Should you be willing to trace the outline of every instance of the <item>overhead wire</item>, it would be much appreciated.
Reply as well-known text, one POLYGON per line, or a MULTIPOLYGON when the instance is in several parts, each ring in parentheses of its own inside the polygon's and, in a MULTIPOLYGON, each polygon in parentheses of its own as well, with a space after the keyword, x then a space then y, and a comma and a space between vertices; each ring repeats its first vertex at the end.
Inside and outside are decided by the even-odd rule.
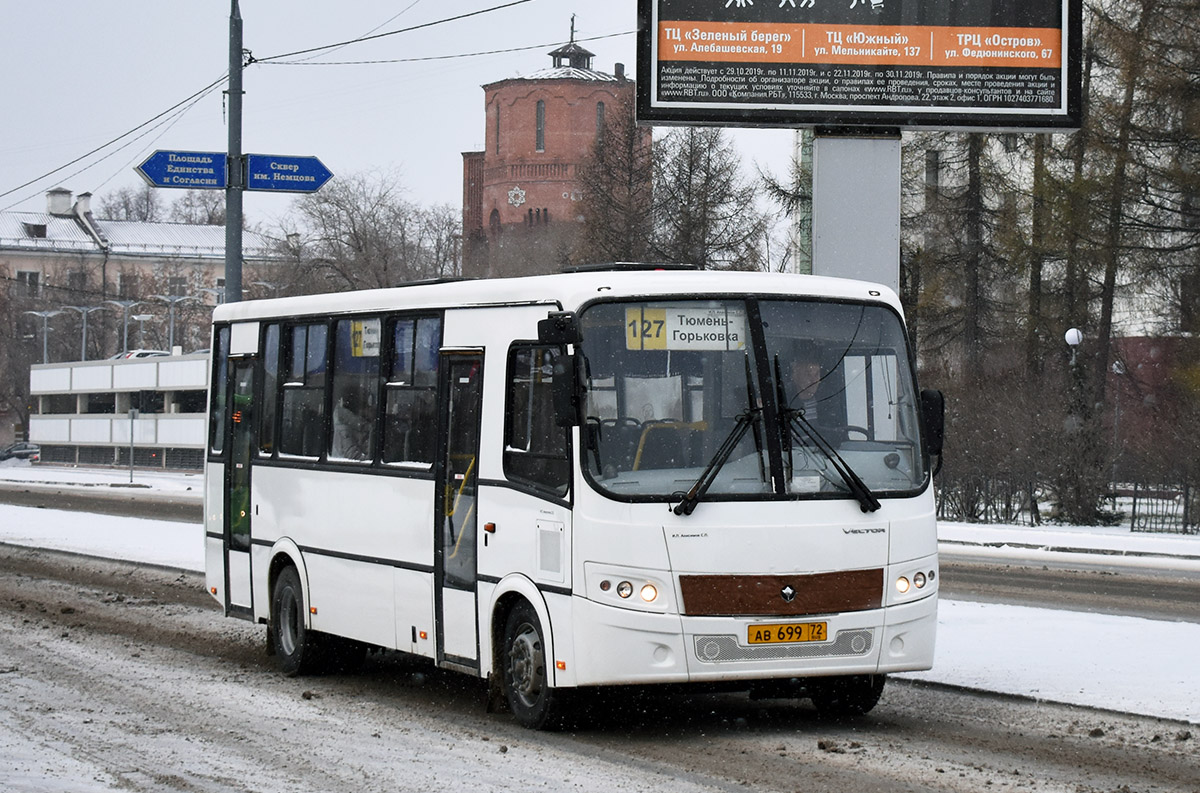
MULTIPOLYGON (((369 33, 354 39, 258 58, 248 55, 247 65, 255 63, 273 65, 350 65, 428 61, 474 57, 543 48, 549 44, 543 44, 441 56, 370 61, 309 63, 305 61, 286 61, 282 59, 341 49, 350 45, 415 31, 529 3, 534 0, 514 0, 495 6, 379 34, 369 33)), ((0 199, 9 196, 59 173, 83 161, 157 122, 182 107, 182 111, 169 122, 168 129, 199 101, 229 79, 227 73, 142 123, 56 168, 0 193, 0 199)), ((94 162, 70 174, 74 176, 109 158, 162 126, 162 122, 94 162)), ((634 31, 627 31, 580 39, 580 41, 591 41, 625 35, 634 31)), ((413 7, 419 0, 415 1, 373 30, 389 23, 413 7)), ((112 180, 112 175, 100 185, 112 180)), ((12 209, 13 204, 3 210, 12 209)))
POLYGON ((229 74, 225 72, 221 77, 144 122, 99 146, 60 166, 11 189, 0 193, 1 199, 58 173, 109 147, 155 122, 179 108, 200 97, 227 80, 229 74))
POLYGON ((345 41, 259 58, 253 58, 252 63, 264 63, 311 53, 341 48, 348 45, 370 41, 440 25, 532 2, 534 0, 515 0, 507 3, 458 15, 379 34, 368 35, 345 41))
POLYGON ((67 177, 68 179, 93 167, 157 130, 161 129, 148 145, 142 148, 118 170, 91 189, 94 193, 124 171, 134 162, 141 158, 150 148, 156 142, 172 128, 194 107, 202 100, 213 92, 218 86, 214 85, 206 92, 195 99, 171 117, 164 120, 154 127, 148 130, 117 149, 67 177))
MULTIPOLYGON (((518 52, 542 49, 546 47, 554 46, 560 42, 546 43, 519 47, 445 55, 390 59, 355 61, 325 61, 317 62, 295 61, 274 61, 264 64, 272 66, 326 66, 371 65, 448 60, 518 52)), ((587 42, 634 34, 637 31, 631 30, 576 39, 577 42, 587 42)))
MULTIPOLYGON (((368 36, 399 18, 421 2, 421 0, 414 0, 409 5, 383 22, 375 26, 362 35, 368 36)), ((332 53, 354 42, 349 42, 328 51, 332 53)), ((310 60, 313 58, 319 57, 319 53, 315 53, 305 60, 310 60)))

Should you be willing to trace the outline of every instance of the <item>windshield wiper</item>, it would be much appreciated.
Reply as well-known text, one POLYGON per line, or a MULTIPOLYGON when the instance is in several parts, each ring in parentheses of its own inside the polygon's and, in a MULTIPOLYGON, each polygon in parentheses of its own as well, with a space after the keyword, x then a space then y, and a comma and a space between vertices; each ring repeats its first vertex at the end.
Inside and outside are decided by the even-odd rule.
MULTIPOLYGON (((779 405, 779 419, 783 427, 783 434, 786 439, 794 438, 804 445, 806 439, 827 457, 860 505, 862 512, 873 512, 881 508, 881 504, 864 482, 834 448, 805 417, 802 409, 788 407, 780 373, 779 357, 775 357, 776 392, 779 405)), ((791 452, 789 442, 789 457, 791 452)))
POLYGON ((754 438, 759 460, 760 476, 765 478, 762 460, 762 441, 756 425, 762 412, 761 406, 755 406, 749 359, 748 354, 746 358, 747 409, 737 416, 735 425, 722 443, 705 469, 697 480, 687 492, 682 494, 680 502, 671 509, 675 515, 690 515, 713 483, 717 476, 749 429, 755 427, 754 438))

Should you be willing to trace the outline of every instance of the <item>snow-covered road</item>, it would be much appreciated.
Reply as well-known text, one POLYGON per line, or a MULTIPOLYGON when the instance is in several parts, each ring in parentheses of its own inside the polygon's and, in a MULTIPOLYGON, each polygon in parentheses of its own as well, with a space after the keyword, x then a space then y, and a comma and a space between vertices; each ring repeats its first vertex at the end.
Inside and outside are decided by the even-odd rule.
MULTIPOLYGON (((934 670, 904 676, 969 688, 1185 721, 1200 724, 1200 687, 1196 681, 1195 659, 1200 657, 1200 603, 1193 622, 1180 622, 943 599, 940 606, 937 656, 934 670)), ((942 553, 947 558, 966 553, 1025 563, 1100 562, 1116 571, 1128 567, 1173 571, 1182 576, 1200 576, 1200 536, 1136 535, 1120 528, 987 526, 946 523, 939 525, 942 553)), ((0 505, 0 541, 198 571, 203 569, 202 535, 196 524, 102 516, 83 513, 0 505)), ((41 482, 93 487, 128 485, 128 471, 87 471, 37 466, 0 468, 0 481, 41 482)), ((202 493, 202 476, 138 472, 134 483, 153 491, 202 493)))

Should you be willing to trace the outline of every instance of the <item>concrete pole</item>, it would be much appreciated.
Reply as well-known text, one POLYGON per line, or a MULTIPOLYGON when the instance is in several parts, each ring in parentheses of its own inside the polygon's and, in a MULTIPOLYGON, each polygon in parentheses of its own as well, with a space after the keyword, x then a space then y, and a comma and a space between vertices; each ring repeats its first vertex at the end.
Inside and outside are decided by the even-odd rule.
POLYGON ((228 131, 226 207, 225 285, 224 298, 226 302, 239 302, 242 296, 242 244, 243 194, 245 179, 242 152, 242 104, 243 32, 238 0, 231 0, 231 10, 229 32, 229 77, 228 100, 229 122, 228 131))

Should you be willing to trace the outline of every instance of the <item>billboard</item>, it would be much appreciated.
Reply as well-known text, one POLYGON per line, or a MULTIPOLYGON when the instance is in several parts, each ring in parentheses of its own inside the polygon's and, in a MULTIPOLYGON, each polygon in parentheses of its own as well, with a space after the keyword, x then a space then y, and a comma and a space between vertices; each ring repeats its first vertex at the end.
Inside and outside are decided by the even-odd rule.
POLYGON ((768 126, 856 126, 949 129, 1068 129, 1079 127, 1081 0, 638 0, 638 120, 645 123, 768 126))

